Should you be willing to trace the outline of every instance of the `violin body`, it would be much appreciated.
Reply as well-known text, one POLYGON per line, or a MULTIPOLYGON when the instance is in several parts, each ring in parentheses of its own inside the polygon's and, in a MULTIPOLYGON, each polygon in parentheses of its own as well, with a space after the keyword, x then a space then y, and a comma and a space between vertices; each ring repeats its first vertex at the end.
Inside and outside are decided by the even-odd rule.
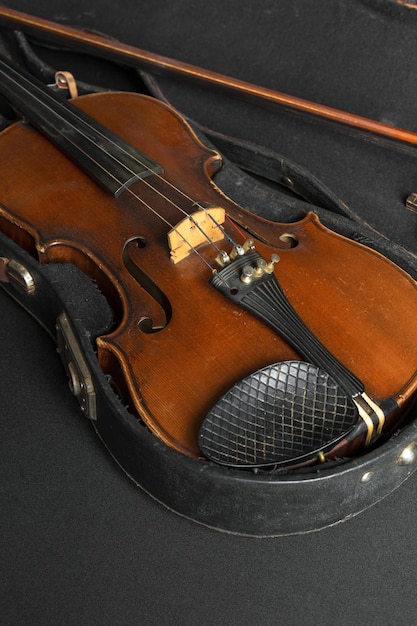
MULTIPOLYGON (((287 298, 309 329, 341 363, 361 379, 368 395, 377 403, 393 397, 398 408, 388 420, 388 426, 395 427, 413 398, 417 383, 417 290, 415 280, 378 253, 326 229, 312 213, 296 224, 277 224, 254 215, 227 198, 212 182, 213 173, 221 166, 221 156, 203 145, 183 118, 166 105, 139 94, 107 93, 77 98, 75 105, 162 166, 164 173, 134 182, 129 191, 114 197, 89 178, 78 166, 25 121, 16 123, 0 135, 0 229, 41 262, 72 262, 96 282, 114 311, 113 332, 97 339, 97 354, 101 369, 108 375, 124 403, 163 442, 190 457, 202 457, 197 433, 210 408, 237 382, 268 364, 302 358, 279 334, 255 316, 224 297, 210 283, 215 256, 211 245, 200 243, 197 254, 191 253, 175 264, 171 259, 167 242, 168 226, 179 222, 178 205, 188 214, 193 214, 195 206, 222 207, 231 221, 225 221, 224 231, 234 236, 238 229, 254 241, 258 252, 266 259, 277 253, 280 258, 273 270, 287 298)), ((216 243, 221 247, 229 246, 227 239, 216 243)))

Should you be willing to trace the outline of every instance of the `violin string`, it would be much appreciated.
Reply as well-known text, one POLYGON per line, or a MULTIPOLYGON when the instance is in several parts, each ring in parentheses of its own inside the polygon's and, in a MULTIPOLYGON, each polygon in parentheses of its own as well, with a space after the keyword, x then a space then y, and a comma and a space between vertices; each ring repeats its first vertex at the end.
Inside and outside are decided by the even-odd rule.
MULTIPOLYGON (((150 205, 127 187, 126 190, 132 197, 143 205, 147 209, 153 213, 157 218, 166 223, 169 228, 176 230, 175 226, 168 221, 164 216, 159 213, 150 205)), ((123 185, 122 181, 118 180, 109 170, 105 170, 101 164, 97 162, 94 158, 73 141, 69 138, 66 139, 73 145, 91 161, 94 163, 109 175, 118 185, 123 185)), ((179 234, 185 243, 200 259, 209 268, 212 273, 216 271, 210 264, 186 238, 181 232, 179 234)), ((32 92, 24 88, 20 82, 19 84, 19 88, 25 90, 31 97, 41 101, 32 92)), ((56 104, 60 104, 50 94, 46 93, 47 96, 56 104)), ((83 134, 84 138, 91 142, 92 140, 87 135, 83 134)), ((79 129, 67 121, 77 132, 79 132, 79 129)), ((14 83, 18 82, 9 76, 14 83)), ((0 74, 5 73, 0 70, 0 74)), ((184 210, 184 215, 188 215, 184 210)), ((66 113, 69 110, 65 108, 66 113)), ((73 115, 77 115, 75 111, 73 115)), ((132 172, 130 173, 134 174, 136 173, 132 172)))
MULTIPOLYGON (((125 189, 134 199, 138 201, 149 210, 158 218, 166 224, 172 229, 177 230, 164 216, 159 213, 145 201, 136 194, 130 189, 125 189)), ((184 235, 178 231, 177 232, 182 238, 185 243, 209 268, 211 272, 215 272, 215 270, 210 264, 199 252, 196 248, 189 243, 184 235)), ((115 182, 120 182, 119 180, 115 182)), ((210 239, 206 236, 208 240, 210 239)))
MULTIPOLYGON (((209 218, 222 233, 225 238, 239 249, 240 247, 218 222, 212 216, 209 211, 197 201, 193 201, 191 197, 162 176, 147 166, 146 164, 135 156, 135 159, 139 165, 157 178, 162 181, 168 186, 200 209, 204 211, 209 218)), ((187 217, 202 234, 211 246, 212 245, 218 254, 222 255, 222 251, 200 226, 193 217, 159 190, 152 185, 146 179, 140 178, 140 182, 144 184, 168 202, 177 210, 187 217)), ((132 156, 122 147, 115 142, 90 123, 82 119, 82 122, 88 129, 97 134, 112 144, 119 151, 124 152, 130 157, 132 156)), ((76 110, 71 109, 57 99, 50 93, 42 91, 42 96, 46 96, 56 107, 61 109, 71 116, 77 117, 76 110)), ((115 180, 119 185, 123 186, 123 183, 116 178, 110 171, 105 168, 77 145, 74 141, 66 137, 68 141, 84 154, 107 174, 115 180)), ((137 195, 128 188, 126 190, 137 200, 175 230, 177 229, 152 208, 137 195)), ((85 139, 91 143, 94 141, 70 121, 64 120, 68 124, 85 139)), ((106 152, 117 163, 123 167, 134 176, 138 175, 128 167, 113 154, 106 152)), ((32 97, 42 102, 33 92, 22 86, 21 76, 18 84, 19 88, 25 90, 32 97)), ((196 252, 195 247, 188 242, 182 233, 178 233, 189 247, 196 252)), ((31 87, 38 87, 28 80, 31 87)), ((9 76, 9 79, 16 83, 17 81, 9 76)), ((212 271, 216 271, 209 264, 208 264, 212 271)))

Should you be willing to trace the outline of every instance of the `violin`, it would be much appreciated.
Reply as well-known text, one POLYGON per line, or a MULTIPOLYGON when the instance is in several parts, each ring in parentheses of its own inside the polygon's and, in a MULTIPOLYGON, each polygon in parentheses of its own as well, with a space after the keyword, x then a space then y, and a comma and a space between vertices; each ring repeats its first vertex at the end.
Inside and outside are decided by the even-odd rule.
MULTIPOLYGON (((101 368, 128 409, 165 444, 191 458, 243 469, 284 465, 292 467, 358 453, 397 428, 413 404, 417 383, 417 284, 411 276, 377 252, 325 228, 313 213, 292 224, 276 223, 260 217, 236 204, 217 187, 212 178, 222 165, 221 154, 203 144, 186 120, 170 106, 142 94, 119 92, 92 94, 67 101, 8 61, 0 59, 0 93, 23 117, 0 134, 0 229, 41 263, 72 263, 95 282, 111 306, 114 320, 112 331, 96 339, 97 358, 101 368)), ((12 261, 1 258, 0 281, 12 281, 12 261)))

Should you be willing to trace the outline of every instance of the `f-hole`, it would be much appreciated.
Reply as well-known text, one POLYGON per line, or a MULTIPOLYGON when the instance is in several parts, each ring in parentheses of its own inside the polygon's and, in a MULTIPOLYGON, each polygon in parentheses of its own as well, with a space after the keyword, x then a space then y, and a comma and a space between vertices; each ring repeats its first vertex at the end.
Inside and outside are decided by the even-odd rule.
POLYGON ((298 243, 297 239, 293 234, 289 233, 284 233, 278 238, 289 248, 293 248, 297 247, 298 243))
POLYGON ((158 332, 166 327, 172 316, 172 308, 168 299, 162 291, 152 280, 148 275, 144 273, 136 263, 132 259, 129 252, 131 245, 141 249, 145 248, 147 244, 146 239, 140 236, 136 236, 129 239, 125 242, 122 253, 124 265, 131 275, 137 282, 159 305, 162 309, 165 315, 165 323, 157 326, 153 326, 153 320, 149 317, 142 317, 137 324, 141 331, 148 334, 158 332))

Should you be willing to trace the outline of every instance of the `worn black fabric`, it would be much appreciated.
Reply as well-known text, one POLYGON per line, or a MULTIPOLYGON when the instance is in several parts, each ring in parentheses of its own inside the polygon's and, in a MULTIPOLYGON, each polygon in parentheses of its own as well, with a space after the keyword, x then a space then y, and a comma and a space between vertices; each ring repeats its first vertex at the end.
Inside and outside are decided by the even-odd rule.
MULTIPOLYGON (((51 340, 26 313, 0 292, 1 502, 1 576, 0 613, 5 624, 291 624, 320 623, 348 625, 414 623, 416 574, 415 474, 392 495, 360 515, 336 527, 307 535, 258 540, 231 536, 201 527, 164 509, 129 482, 98 441, 89 423, 81 417, 51 340)), ((414 56, 417 12, 385 0, 263 1, 243 6, 241 2, 122 2, 103 0, 61 2, 8 1, 8 6, 78 26, 99 30, 136 45, 336 107, 415 130, 417 83, 414 56)), ((180 110, 203 125, 270 147, 311 171, 360 216, 397 243, 416 253, 416 215, 404 208, 405 197, 417 188, 416 150, 292 115, 244 104, 208 91, 162 80, 164 92, 180 110)), ((136 77, 108 65, 63 55, 84 81, 100 84, 135 84, 136 77)), ((48 50, 48 58, 61 59, 62 55, 48 50)))

